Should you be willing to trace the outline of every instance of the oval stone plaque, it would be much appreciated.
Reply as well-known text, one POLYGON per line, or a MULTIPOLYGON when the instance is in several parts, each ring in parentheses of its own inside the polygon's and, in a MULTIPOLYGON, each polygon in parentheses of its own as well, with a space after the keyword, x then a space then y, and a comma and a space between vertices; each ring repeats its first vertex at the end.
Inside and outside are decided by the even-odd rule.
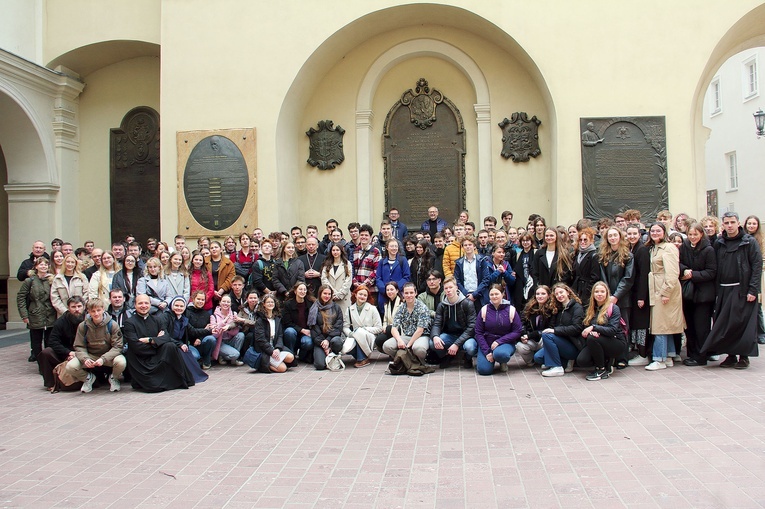
POLYGON ((214 135, 203 139, 192 149, 184 170, 183 188, 187 205, 194 219, 205 228, 218 231, 223 230, 233 225, 242 213, 247 200, 249 189, 248 171, 242 154, 238 147, 226 137, 214 135))

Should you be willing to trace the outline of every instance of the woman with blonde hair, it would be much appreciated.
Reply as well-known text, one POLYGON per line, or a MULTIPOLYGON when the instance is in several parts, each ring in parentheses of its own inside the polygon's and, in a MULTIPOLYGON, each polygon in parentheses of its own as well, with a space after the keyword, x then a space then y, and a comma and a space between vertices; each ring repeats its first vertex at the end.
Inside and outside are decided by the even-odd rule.
POLYGON ((616 227, 609 227, 606 232, 605 237, 601 243, 599 251, 599 259, 601 270, 601 280, 608 285, 611 303, 618 304, 621 314, 626 323, 630 323, 631 297, 631 292, 634 282, 634 259, 624 231, 616 227))
POLYGON ((626 353, 626 337, 621 326, 622 317, 618 306, 610 301, 610 291, 606 282, 598 281, 593 286, 588 307, 583 322, 585 327, 581 333, 586 342, 585 346, 578 358, 588 357, 586 364, 592 363, 594 369, 586 378, 589 382, 608 378, 615 359, 624 357, 626 353))
MULTIPOLYGON (((765 269, 765 232, 764 232, 759 218, 754 215, 749 215, 744 222, 744 227, 745 233, 747 233, 754 237, 760 249, 761 254, 763 254, 763 269, 765 269)), ((758 344, 765 344, 765 321, 763 316, 762 301, 762 292, 758 296, 759 305, 758 324, 758 344)), ((761 279, 761 288, 764 288, 763 283, 765 283, 765 270, 761 279)))
POLYGON ((63 265, 60 272, 54 276, 51 286, 51 292, 50 296, 51 302, 57 313, 58 318, 67 310, 67 302, 70 297, 79 296, 84 298, 89 290, 89 283, 80 270, 80 262, 74 254, 69 254, 64 257, 63 265))
POLYGON ((89 284, 88 300, 99 299, 104 303, 104 307, 107 308, 110 302, 109 295, 112 286, 112 282, 115 275, 121 268, 111 251, 104 251, 101 258, 101 267, 91 277, 89 284))
POLYGON ((167 280, 169 293, 171 297, 182 296, 188 304, 190 296, 190 280, 188 271, 184 264, 182 255, 178 250, 170 256, 167 264, 164 268, 165 272, 165 276, 167 280))
POLYGON ((137 282, 136 295, 149 295, 151 304, 150 313, 153 314, 164 311, 172 300, 175 295, 170 295, 170 288, 164 273, 163 268, 159 259, 152 257, 147 260, 145 268, 145 275, 137 282))

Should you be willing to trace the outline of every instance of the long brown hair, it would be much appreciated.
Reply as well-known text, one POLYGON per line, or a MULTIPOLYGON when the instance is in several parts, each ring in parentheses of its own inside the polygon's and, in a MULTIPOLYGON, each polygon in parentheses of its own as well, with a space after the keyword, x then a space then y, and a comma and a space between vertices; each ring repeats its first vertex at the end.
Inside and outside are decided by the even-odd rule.
POLYGON ((327 271, 327 274, 329 274, 333 266, 334 262, 334 258, 331 253, 333 247, 336 246, 339 248, 341 261, 346 277, 350 277, 351 275, 348 267, 349 263, 346 252, 342 245, 338 243, 330 243, 324 262, 322 264, 322 272, 327 271))
MULTIPOLYGON (((563 242, 557 229, 548 226, 545 230, 545 234, 549 231, 555 233, 555 251, 557 256, 556 271, 557 279, 563 279, 565 272, 571 270, 572 265, 568 250, 563 242)), ((547 249, 547 243, 542 249, 547 249)))
POLYGON ((601 265, 608 266, 612 261, 623 267, 624 267, 631 257, 631 252, 629 244, 626 239, 625 232, 616 227, 608 227, 605 237, 601 241, 599 252, 599 260, 601 265), (607 239, 608 233, 612 231, 616 231, 620 238, 619 243, 616 250, 613 250, 607 239))
POLYGON ((558 310, 551 290, 547 285, 540 285, 536 288, 534 296, 531 297, 524 310, 524 316, 527 320, 531 320, 535 316, 541 316, 546 318, 553 315, 557 314, 558 310), (548 300, 544 303, 540 303, 536 298, 536 291, 542 289, 546 291, 548 295, 548 300))

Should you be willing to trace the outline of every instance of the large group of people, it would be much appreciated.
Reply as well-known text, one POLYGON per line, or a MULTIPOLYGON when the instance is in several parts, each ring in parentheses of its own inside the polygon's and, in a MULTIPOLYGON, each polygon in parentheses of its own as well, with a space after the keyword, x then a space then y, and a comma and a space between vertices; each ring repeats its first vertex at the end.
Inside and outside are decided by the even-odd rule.
POLYGON ((392 360, 405 351, 424 366, 447 368, 456 358, 482 376, 505 371, 516 352, 521 368, 540 366, 542 377, 562 376, 577 367, 588 369, 587 380, 605 380, 616 370, 638 365, 655 372, 675 365, 701 366, 728 354, 719 366, 746 369, 765 336, 760 302, 764 235, 758 217, 750 216, 742 223, 735 212, 696 220, 662 210, 654 223, 643 225, 639 211, 632 210, 594 222, 585 218, 570 226, 548 226, 543 216, 531 215, 526 226, 513 227, 511 211, 502 212, 500 222, 488 215, 477 228, 465 210, 450 225, 432 206, 418 231, 410 231, 393 208, 376 233, 370 224, 349 223, 346 236, 334 219, 327 220, 323 239, 315 225, 264 235, 261 228, 219 241, 200 236, 194 249, 178 234, 171 245, 150 237, 143 246, 131 235, 103 250, 88 240, 80 249, 59 239, 52 240, 50 255, 42 241, 35 242, 16 274, 23 283, 17 297, 18 311, 30 330, 30 362, 37 362, 46 388, 55 392, 63 380, 73 381, 86 393, 101 379, 118 392, 123 381, 147 392, 189 387, 206 379, 213 364, 249 367, 261 372, 282 373, 302 362, 319 369, 338 369, 338 358, 351 356, 357 369, 369 366, 376 351, 392 360))

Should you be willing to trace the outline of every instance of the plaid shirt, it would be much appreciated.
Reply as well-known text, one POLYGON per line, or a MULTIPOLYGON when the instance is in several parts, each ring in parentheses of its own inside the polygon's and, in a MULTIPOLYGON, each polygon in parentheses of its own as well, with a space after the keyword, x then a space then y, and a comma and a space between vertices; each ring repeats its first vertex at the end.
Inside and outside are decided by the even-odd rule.
POLYGON ((417 327, 422 327, 425 332, 429 330, 431 323, 430 312, 426 305, 421 301, 416 299, 413 311, 410 313, 405 302, 403 302, 396 312, 393 321, 393 325, 402 335, 411 337, 416 331, 417 327))
POLYGON ((376 273, 381 256, 379 250, 370 244, 365 251, 360 245, 356 247, 353 253, 353 287, 363 284, 369 288, 370 293, 377 292, 376 283, 376 273))

